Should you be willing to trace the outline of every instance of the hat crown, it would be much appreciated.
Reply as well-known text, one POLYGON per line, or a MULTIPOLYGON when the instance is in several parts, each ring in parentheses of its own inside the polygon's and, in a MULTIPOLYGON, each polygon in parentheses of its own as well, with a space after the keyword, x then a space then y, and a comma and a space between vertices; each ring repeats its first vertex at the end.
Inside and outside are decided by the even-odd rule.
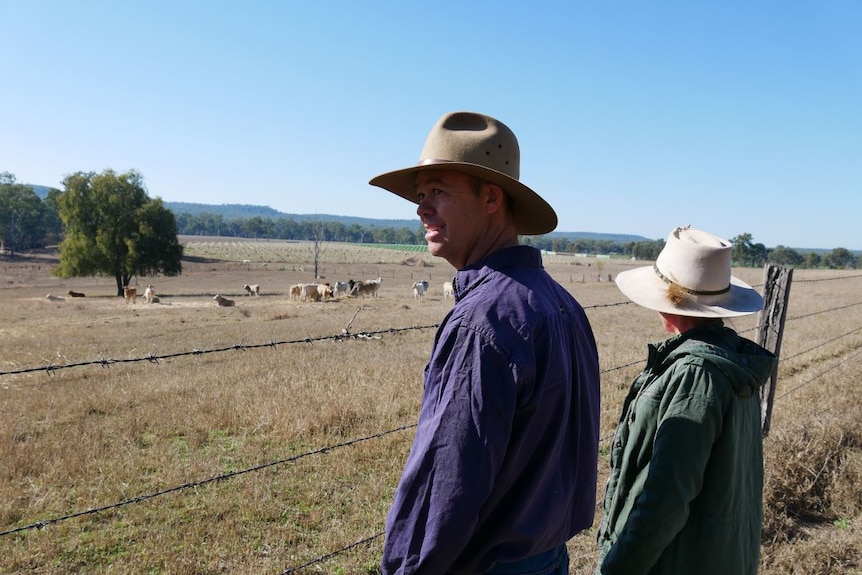
POLYGON ((453 162, 478 165, 496 171, 518 180, 520 175, 520 151, 516 136, 506 125, 492 117, 472 112, 452 112, 439 119, 428 135, 419 160, 419 165, 453 162))
POLYGON ((656 260, 656 269, 671 281, 688 290, 703 292, 716 292, 727 289, 731 282, 732 246, 729 242, 706 232, 688 227, 675 229, 669 236, 665 246, 656 260))

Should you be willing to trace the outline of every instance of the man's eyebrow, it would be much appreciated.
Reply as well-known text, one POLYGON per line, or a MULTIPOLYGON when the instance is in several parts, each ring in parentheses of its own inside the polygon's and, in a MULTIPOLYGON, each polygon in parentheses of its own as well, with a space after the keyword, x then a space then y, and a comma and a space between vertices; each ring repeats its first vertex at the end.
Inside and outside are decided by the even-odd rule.
POLYGON ((417 181, 414 186, 414 189, 417 189, 421 185, 425 186, 430 185, 446 185, 444 181, 440 178, 436 176, 433 176, 421 182, 417 181))

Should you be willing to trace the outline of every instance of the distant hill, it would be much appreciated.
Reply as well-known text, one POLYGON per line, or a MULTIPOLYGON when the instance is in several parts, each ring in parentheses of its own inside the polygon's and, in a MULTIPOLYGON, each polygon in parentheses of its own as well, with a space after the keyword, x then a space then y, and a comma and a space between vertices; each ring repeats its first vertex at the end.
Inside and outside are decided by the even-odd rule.
POLYGON ((36 185, 30 184, 26 184, 34 191, 41 200, 43 200, 47 197, 48 193, 52 188, 47 186, 36 185))
POLYGON ((420 225, 418 218, 414 220, 398 219, 389 220, 325 214, 296 214, 280 212, 268 206, 237 204, 224 204, 218 205, 178 202, 164 202, 165 207, 177 214, 199 215, 204 213, 222 216, 225 220, 236 219, 246 219, 254 217, 277 219, 281 218, 296 221, 310 221, 339 222, 346 226, 352 225, 399 228, 406 227, 412 230, 420 225))
MULTIPOLYGON (((378 219, 326 214, 296 214, 280 212, 268 206, 237 204, 224 204, 218 205, 178 202, 164 202, 165 206, 176 214, 198 215, 203 213, 221 215, 225 220, 256 217, 277 219, 282 218, 297 221, 308 221, 339 222, 346 226, 357 225, 366 227, 391 228, 406 228, 414 230, 421 225, 419 219, 378 219)), ((577 239, 601 240, 622 243, 645 241, 650 241, 650 238, 636 235, 586 232, 566 232, 556 231, 546 235, 550 237, 558 237, 570 240, 577 239)))

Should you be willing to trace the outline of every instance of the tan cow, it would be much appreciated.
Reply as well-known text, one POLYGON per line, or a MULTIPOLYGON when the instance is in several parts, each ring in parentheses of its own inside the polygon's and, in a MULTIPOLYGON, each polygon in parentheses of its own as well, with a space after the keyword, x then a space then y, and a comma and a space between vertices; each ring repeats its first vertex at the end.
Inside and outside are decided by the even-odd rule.
POLYGON ((126 304, 131 303, 135 304, 137 296, 137 289, 133 287, 128 286, 124 286, 124 298, 126 304))
POLYGON ((304 302, 308 300, 315 301, 320 301, 322 294, 318 288, 320 284, 314 283, 308 283, 304 284, 301 284, 300 293, 300 301, 304 302))
POLYGON ((355 282, 352 280, 349 281, 350 287, 350 296, 359 296, 363 298, 367 296, 377 298, 379 288, 383 278, 378 278, 375 280, 366 280, 355 282))
POLYGON ((324 283, 322 284, 318 284, 317 287, 318 294, 324 303, 328 298, 332 298, 334 296, 333 289, 329 283, 324 283))
POLYGON ((304 284, 295 284, 290 287, 290 300, 300 300, 302 295, 302 289, 304 284))

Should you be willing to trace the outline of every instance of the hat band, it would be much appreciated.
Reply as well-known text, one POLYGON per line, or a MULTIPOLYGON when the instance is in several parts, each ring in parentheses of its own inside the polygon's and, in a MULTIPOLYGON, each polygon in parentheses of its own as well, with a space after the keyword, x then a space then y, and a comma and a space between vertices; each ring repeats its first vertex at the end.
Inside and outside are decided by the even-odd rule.
POLYGON ((656 274, 661 280, 670 285, 674 285, 686 293, 693 295, 704 296, 720 295, 729 292, 731 288, 730 283, 726 288, 719 290, 695 290, 678 284, 667 277, 661 272, 654 262, 653 267, 656 274))

